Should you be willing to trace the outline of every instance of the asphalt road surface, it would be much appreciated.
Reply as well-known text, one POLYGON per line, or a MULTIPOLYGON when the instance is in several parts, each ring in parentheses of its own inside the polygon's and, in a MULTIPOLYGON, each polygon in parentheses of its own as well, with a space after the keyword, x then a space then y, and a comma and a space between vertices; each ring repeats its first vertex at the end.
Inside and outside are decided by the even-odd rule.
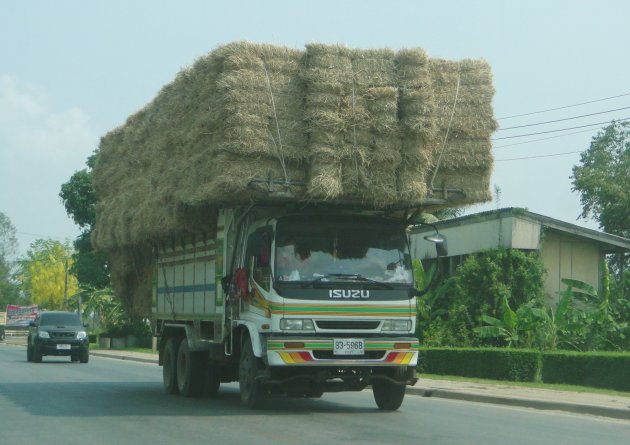
POLYGON ((27 363, 25 348, 0 344, 0 443, 4 445, 23 444, 177 444, 319 444, 484 444, 535 444, 539 445, 626 444, 630 437, 630 422, 587 416, 413 396, 408 396, 398 412, 381 412, 376 407, 371 392, 326 394, 320 399, 273 398, 264 411, 250 411, 241 406, 237 384, 222 385, 218 398, 211 399, 191 399, 165 394, 161 381, 161 368, 156 365, 91 356, 89 364, 70 363, 69 358, 44 357, 42 364, 27 363))

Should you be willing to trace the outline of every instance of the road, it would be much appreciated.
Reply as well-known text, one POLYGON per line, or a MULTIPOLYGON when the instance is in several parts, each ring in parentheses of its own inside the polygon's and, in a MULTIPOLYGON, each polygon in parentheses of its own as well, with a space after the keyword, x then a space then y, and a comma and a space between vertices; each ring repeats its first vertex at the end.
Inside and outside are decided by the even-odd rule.
POLYGON ((0 344, 0 443, 7 445, 30 443, 45 444, 155 444, 220 443, 257 445, 262 444, 500 444, 572 444, 624 444, 630 436, 630 422, 586 416, 414 396, 408 396, 398 412, 382 412, 376 409, 371 392, 326 394, 320 399, 272 399, 265 411, 251 411, 241 407, 237 385, 223 385, 217 399, 189 399, 164 394, 161 382, 161 368, 152 364, 93 357, 88 364, 71 363, 68 358, 45 357, 42 364, 27 363, 24 348, 0 344))

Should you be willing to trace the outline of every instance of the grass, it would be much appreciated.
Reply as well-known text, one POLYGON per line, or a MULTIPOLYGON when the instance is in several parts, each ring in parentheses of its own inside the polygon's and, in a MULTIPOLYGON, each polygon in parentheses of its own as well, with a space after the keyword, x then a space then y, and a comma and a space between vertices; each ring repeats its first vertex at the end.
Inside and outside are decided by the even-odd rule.
POLYGON ((527 388, 533 388, 546 389, 584 393, 589 393, 611 395, 630 397, 630 392, 619 391, 607 389, 564 384, 550 384, 539 382, 520 382, 467 377, 445 375, 425 374, 418 374, 419 379, 426 379, 445 380, 459 382, 466 382, 479 383, 493 385, 500 385, 527 388))

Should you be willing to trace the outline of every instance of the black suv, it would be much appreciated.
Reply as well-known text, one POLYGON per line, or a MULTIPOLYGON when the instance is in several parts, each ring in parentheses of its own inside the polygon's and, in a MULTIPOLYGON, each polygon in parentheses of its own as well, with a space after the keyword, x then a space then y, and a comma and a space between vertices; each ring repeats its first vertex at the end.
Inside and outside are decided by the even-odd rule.
POLYGON ((43 355, 69 356, 73 362, 87 363, 89 359, 89 342, 86 330, 82 324, 78 314, 71 312, 52 311, 41 313, 35 321, 31 322, 27 342, 27 361, 41 363, 43 355))

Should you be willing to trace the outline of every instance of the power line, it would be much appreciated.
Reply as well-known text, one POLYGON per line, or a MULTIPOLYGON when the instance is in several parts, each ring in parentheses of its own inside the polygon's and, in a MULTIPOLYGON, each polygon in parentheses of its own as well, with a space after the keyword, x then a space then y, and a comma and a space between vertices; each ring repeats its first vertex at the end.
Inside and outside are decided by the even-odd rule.
POLYGON ((582 118, 597 115, 604 114, 612 112, 630 109, 630 107, 625 107, 621 108, 613 109, 600 112, 593 113, 576 116, 565 118, 547 121, 536 123, 522 125, 503 128, 498 129, 497 131, 501 131, 520 128, 535 126, 564 121, 582 118))
POLYGON ((531 136, 543 134, 553 133, 557 132, 583 128, 599 126, 604 124, 608 124, 614 121, 618 122, 622 122, 630 120, 630 118, 624 118, 622 119, 614 119, 610 121, 606 121, 592 124, 585 125, 572 127, 568 127, 560 129, 537 132, 532 133, 501 137, 497 138, 492 138, 493 141, 507 139, 531 136))
POLYGON ((556 153, 552 154, 542 155, 523 157, 516 158, 500 159, 495 160, 495 162, 511 161, 520 160, 532 159, 541 158, 554 157, 561 156, 578 153, 582 153, 582 151, 574 151, 570 152, 556 153))
POLYGON ((592 132, 592 129, 588 129, 586 130, 582 130, 561 135, 552 136, 544 138, 535 139, 527 141, 515 143, 496 146, 493 146, 493 149, 504 148, 514 146, 527 144, 535 142, 543 141, 553 139, 564 137, 581 133, 592 132))
POLYGON ((604 101, 621 97, 628 96, 630 95, 630 92, 625 93, 613 96, 603 98, 575 104, 558 107, 531 112, 502 117, 496 120, 504 120, 513 118, 526 116, 560 110, 598 102, 604 101))

